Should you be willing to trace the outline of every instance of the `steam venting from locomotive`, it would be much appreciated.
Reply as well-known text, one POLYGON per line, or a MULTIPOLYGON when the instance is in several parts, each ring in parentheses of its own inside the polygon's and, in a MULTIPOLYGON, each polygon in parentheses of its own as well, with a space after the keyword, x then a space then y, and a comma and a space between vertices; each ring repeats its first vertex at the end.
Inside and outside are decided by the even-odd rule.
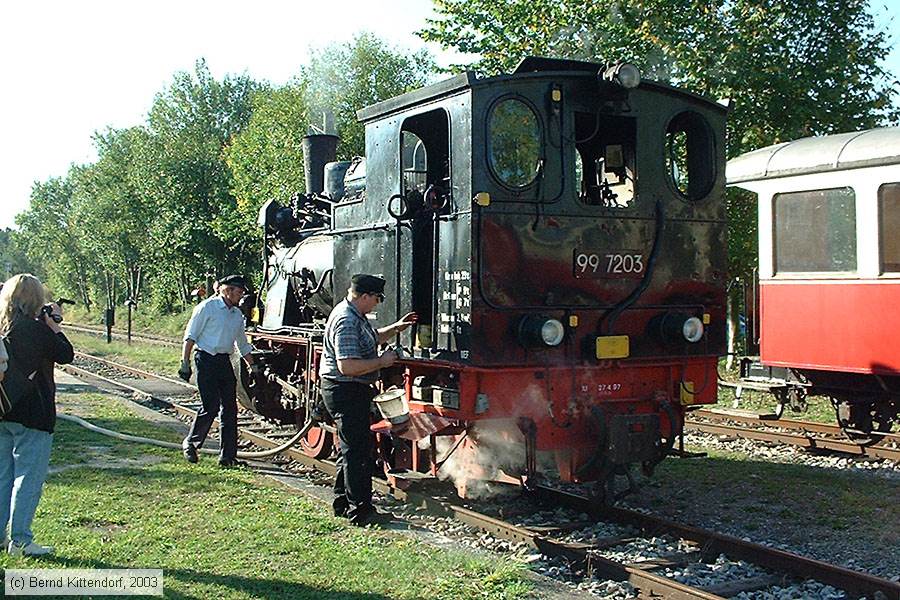
POLYGON ((258 223, 263 229, 265 238, 265 272, 267 295, 262 328, 275 330, 326 318, 335 302, 335 292, 333 288, 333 238, 324 234, 331 226, 333 204, 345 198, 353 198, 363 195, 365 188, 365 161, 361 159, 350 161, 335 161, 339 136, 326 133, 316 133, 305 136, 302 141, 306 193, 293 195, 285 205, 274 199, 269 200, 260 209, 258 223))

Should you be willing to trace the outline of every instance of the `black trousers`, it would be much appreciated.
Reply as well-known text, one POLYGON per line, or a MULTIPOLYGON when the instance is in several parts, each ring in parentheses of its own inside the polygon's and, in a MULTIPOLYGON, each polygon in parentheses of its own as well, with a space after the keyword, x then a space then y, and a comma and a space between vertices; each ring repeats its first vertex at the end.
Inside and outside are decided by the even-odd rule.
POLYGON ((353 382, 339 382, 323 379, 321 385, 321 393, 326 406, 335 421, 339 444, 339 455, 334 486, 335 498, 333 504, 335 514, 347 516, 353 522, 364 521, 374 509, 372 505, 373 435, 370 429, 370 404, 375 395, 375 390, 371 385, 353 382))
POLYGON ((189 444, 197 448, 202 447, 215 417, 219 416, 221 445, 219 462, 227 462, 235 459, 237 450, 237 425, 236 380, 229 354, 212 355, 202 351, 197 351, 194 358, 197 372, 197 382, 202 404, 193 422, 188 435, 183 444, 186 448, 189 444))

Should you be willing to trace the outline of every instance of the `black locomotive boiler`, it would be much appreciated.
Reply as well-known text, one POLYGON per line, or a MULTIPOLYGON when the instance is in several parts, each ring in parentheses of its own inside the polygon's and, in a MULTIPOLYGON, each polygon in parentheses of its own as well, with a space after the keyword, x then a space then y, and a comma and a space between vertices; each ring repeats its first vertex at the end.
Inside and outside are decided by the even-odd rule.
MULTIPOLYGON (((325 317, 346 293, 352 273, 379 273, 388 281, 386 301, 378 306, 374 325, 389 324, 410 310, 418 313, 420 322, 395 340, 405 357, 382 375, 382 386, 403 389, 411 417, 404 427, 373 423, 385 472, 398 482, 438 474, 449 458, 466 467, 462 481, 506 475, 528 480, 547 467, 564 481, 606 480, 632 463, 650 470, 667 454, 681 430, 686 406, 716 402, 716 359, 724 353, 726 248, 724 132, 727 108, 669 85, 642 80, 636 67, 528 57, 509 75, 481 79, 468 72, 358 111, 366 130, 366 158, 334 163, 336 136, 314 135, 304 138, 308 191, 285 204, 270 200, 259 213, 266 241, 264 314, 250 334, 266 375, 254 381, 243 372, 245 406, 280 422, 305 424, 316 414, 317 374, 325 317), (501 460, 493 449, 501 445, 507 450, 501 460)), ((317 421, 301 441, 304 452, 321 458, 332 451, 332 428, 317 421)))

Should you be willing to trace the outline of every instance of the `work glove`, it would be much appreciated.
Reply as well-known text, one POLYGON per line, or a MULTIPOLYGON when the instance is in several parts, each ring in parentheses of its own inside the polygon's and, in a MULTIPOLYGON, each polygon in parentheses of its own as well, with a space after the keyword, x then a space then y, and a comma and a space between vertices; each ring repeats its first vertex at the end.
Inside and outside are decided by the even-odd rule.
POLYGON ((189 360, 183 360, 180 368, 178 372, 179 377, 186 381, 186 382, 190 380, 192 373, 192 371, 189 360))

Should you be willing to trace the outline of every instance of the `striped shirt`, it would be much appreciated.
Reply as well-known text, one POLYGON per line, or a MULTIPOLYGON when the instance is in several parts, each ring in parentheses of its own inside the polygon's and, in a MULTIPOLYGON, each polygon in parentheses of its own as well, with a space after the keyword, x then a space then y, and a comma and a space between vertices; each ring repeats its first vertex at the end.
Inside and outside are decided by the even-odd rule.
POLYGON ((194 309, 185 331, 184 340, 193 340, 199 349, 209 354, 231 354, 236 346, 243 357, 254 349, 246 339, 244 316, 237 307, 228 307, 221 296, 215 296, 202 302, 194 309))
POLYGON ((338 368, 337 360, 354 359, 373 359, 378 357, 377 349, 378 341, 377 333, 366 318, 352 303, 345 299, 332 310, 327 321, 324 337, 324 348, 319 369, 319 376, 334 381, 346 381, 371 383, 377 380, 379 372, 377 371, 354 377, 343 375, 338 368))

